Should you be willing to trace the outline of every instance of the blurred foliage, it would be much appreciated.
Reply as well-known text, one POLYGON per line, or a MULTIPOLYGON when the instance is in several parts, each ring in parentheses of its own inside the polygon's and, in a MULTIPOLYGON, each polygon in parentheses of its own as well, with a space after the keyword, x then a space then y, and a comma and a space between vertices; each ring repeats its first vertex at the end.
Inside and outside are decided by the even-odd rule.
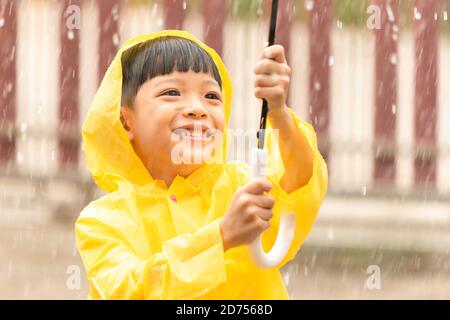
POLYGON ((367 19, 368 15, 366 12, 368 7, 372 2, 369 0, 334 0, 333 3, 333 10, 335 19, 339 20, 345 25, 358 26, 365 26, 367 19))
POLYGON ((253 18, 258 18, 262 17, 263 13, 264 0, 226 0, 227 2, 228 14, 234 17, 239 18, 246 18, 244 19, 253 18))
MULTIPOLYGON (((334 0, 333 5, 334 17, 342 22, 344 26, 361 27, 365 26, 368 16, 367 9, 369 5, 374 3, 376 1, 370 0, 334 0)), ((413 26, 414 16, 414 4, 415 0, 399 0, 399 28, 404 29, 410 28, 413 26)), ((447 35, 450 35, 450 24, 449 20, 445 21, 444 18, 443 11, 447 11, 447 17, 450 10, 450 0, 441 0, 443 5, 443 10, 439 14, 439 20, 442 28, 447 35)), ((427 1, 429 0, 422 0, 427 1)))
MULTIPOLYGON (((367 9, 369 5, 374 3, 374 0, 331 0, 334 19, 341 21, 344 27, 364 28, 368 17, 367 9)), ((227 0, 227 12, 233 17, 241 19, 254 19, 262 17, 264 4, 265 0, 227 0)), ((414 5, 415 0, 399 0, 399 28, 411 28, 413 23, 414 5)), ((305 2, 310 0, 293 0, 292 19, 307 22, 309 14, 305 7, 305 2)), ((441 22, 441 26, 446 32, 450 36, 450 20, 444 21, 442 12, 438 18, 441 22)), ((441 0, 448 17, 450 10, 450 0, 441 0)), ((193 0, 196 2, 201 0, 193 0)))

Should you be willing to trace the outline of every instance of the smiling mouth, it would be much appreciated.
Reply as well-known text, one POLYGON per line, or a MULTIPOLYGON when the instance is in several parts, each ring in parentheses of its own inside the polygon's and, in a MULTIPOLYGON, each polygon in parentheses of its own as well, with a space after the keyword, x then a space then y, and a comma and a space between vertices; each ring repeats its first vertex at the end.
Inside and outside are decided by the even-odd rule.
POLYGON ((174 130, 173 129, 173 133, 183 138, 187 138, 195 140, 211 140, 211 139, 215 134, 217 129, 213 129, 201 130, 203 129, 196 130, 189 128, 178 128, 174 130))

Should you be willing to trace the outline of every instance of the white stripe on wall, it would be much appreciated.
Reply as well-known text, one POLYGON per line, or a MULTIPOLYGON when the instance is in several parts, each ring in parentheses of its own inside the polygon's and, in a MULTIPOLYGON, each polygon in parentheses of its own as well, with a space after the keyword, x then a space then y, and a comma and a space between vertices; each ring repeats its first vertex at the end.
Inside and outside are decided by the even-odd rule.
MULTIPOLYGON (((84 0, 82 4, 82 8, 80 38, 80 89, 79 93, 80 109, 80 134, 82 124, 98 87, 100 81, 98 72, 99 48, 99 13, 98 2, 94 0, 84 0)), ((85 178, 90 175, 86 167, 82 150, 80 147, 79 168, 85 178)))
MULTIPOLYGON (((243 130, 252 129, 256 130, 258 126, 261 109, 261 101, 254 96, 254 74, 253 70, 255 65, 264 46, 264 25, 261 23, 252 24, 238 19, 228 19, 225 24, 226 30, 224 40, 224 48, 223 52, 224 62, 230 75, 233 85, 232 111, 230 117, 230 128, 243 130)), ((229 160, 237 160, 244 161, 248 160, 247 155, 243 159, 242 155, 236 156, 232 151, 229 155, 229 160)), ((256 143, 256 136, 254 140, 256 143)))
MULTIPOLYGON (((19 3, 17 13, 18 22, 17 49, 17 71, 18 75, 17 84, 17 101, 16 124, 17 128, 26 128, 28 124, 28 106, 30 106, 34 98, 35 92, 33 88, 35 84, 35 68, 32 68, 33 63, 33 59, 37 54, 36 50, 32 45, 34 25, 32 3, 24 0, 19 3)), ((19 134, 17 142, 16 160, 19 172, 23 172, 24 168, 24 157, 26 149, 26 145, 22 135, 19 134)))
POLYGON ((40 169, 44 175, 47 173, 55 173, 58 167, 57 148, 57 140, 54 134, 54 131, 58 124, 58 107, 59 93, 58 73, 59 63, 54 63, 59 60, 60 50, 59 32, 54 31, 59 30, 61 6, 48 1, 43 1, 43 8, 44 17, 40 22, 43 28, 43 41, 39 43, 41 50, 41 77, 42 89, 39 91, 42 96, 42 106, 40 110, 40 123, 44 132, 48 130, 49 134, 41 136, 40 164, 40 169))
POLYGON ((374 98, 373 94, 374 78, 374 37, 371 33, 354 30, 344 30, 333 27, 331 36, 332 46, 333 64, 331 68, 330 137, 331 142, 330 167, 331 174, 330 180, 336 191, 348 191, 365 193, 366 188, 373 182, 373 152, 371 148, 373 139, 374 113, 374 98))
POLYGON ((59 13, 60 7, 57 3, 48 1, 24 1, 19 2, 18 17, 17 69, 18 73, 17 88, 17 103, 18 107, 16 122, 17 126, 22 132, 18 140, 17 153, 17 163, 19 172, 29 175, 52 175, 57 168, 57 155, 56 130, 58 118, 58 58, 60 53, 59 38, 59 33, 53 30, 59 30, 59 13))
POLYGON ((438 120, 437 127, 439 152, 439 156, 437 164, 437 188, 440 193, 448 194, 450 191, 450 128, 449 124, 450 114, 450 101, 449 97, 450 77, 450 39, 442 37, 439 44, 439 57, 438 74, 439 78, 438 83, 438 120))
POLYGON ((290 41, 290 65, 292 72, 290 90, 290 96, 291 106, 300 118, 310 123, 309 116, 309 56, 309 40, 307 27, 303 22, 295 21, 292 26, 290 41))
POLYGON ((195 36, 195 37, 201 41, 203 41, 203 17, 202 12, 201 1, 199 4, 192 6, 193 7, 188 9, 190 10, 185 11, 186 14, 184 20, 183 29, 188 32, 195 36))
POLYGON ((399 190, 403 192, 407 192, 413 188, 414 184, 414 161, 413 157, 414 131, 414 103, 415 81, 415 43, 413 34, 409 31, 404 31, 399 35, 398 54, 398 97, 397 120, 397 138, 396 177, 396 185, 399 190))
POLYGON ((119 28, 120 38, 122 43, 139 35, 150 33, 162 30, 164 27, 164 18, 163 20, 164 13, 162 4, 155 1, 152 2, 148 1, 126 1, 122 0, 120 8, 119 21, 119 28))
POLYGON ((374 71, 375 61, 375 37, 373 33, 368 31, 354 33, 354 79, 348 85, 349 87, 354 86, 353 94, 348 94, 352 99, 350 118, 352 116, 351 126, 352 130, 351 137, 352 142, 351 145, 355 147, 352 151, 351 163, 349 170, 353 169, 353 174, 348 175, 352 178, 352 190, 364 193, 368 185, 372 184, 373 178, 373 149, 371 148, 374 137, 374 89, 375 75, 374 71))
MULTIPOLYGON (((351 95, 355 90, 352 82, 353 60, 351 48, 354 44, 350 34, 340 29, 332 28, 331 33, 331 52, 333 53, 334 63, 331 73, 331 83, 332 87, 330 105, 330 139, 331 143, 330 158, 330 183, 335 186, 337 191, 346 191, 351 185, 350 177, 352 170, 348 149, 350 142, 350 132, 351 120, 350 107, 351 103, 350 99, 351 95)), ((319 85, 315 89, 320 90, 319 85)), ((313 124, 316 119, 312 119, 313 124)))

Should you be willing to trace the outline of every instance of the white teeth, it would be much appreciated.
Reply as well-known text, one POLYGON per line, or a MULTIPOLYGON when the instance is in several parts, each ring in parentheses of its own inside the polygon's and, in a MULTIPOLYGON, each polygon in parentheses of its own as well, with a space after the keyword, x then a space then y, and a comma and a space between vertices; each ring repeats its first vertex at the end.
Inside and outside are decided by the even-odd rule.
POLYGON ((175 128, 174 133, 182 137, 189 135, 189 134, 188 130, 182 129, 176 129, 175 128))
POLYGON ((182 128, 180 129, 176 129, 175 128, 174 133, 182 137, 189 136, 195 138, 209 138, 213 136, 215 131, 211 130, 206 131, 190 130, 182 128))

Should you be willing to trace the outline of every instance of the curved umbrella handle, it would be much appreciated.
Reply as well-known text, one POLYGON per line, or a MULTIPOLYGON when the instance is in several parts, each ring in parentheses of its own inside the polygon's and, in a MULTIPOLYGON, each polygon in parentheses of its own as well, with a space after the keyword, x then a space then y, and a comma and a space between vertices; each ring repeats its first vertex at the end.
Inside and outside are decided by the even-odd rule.
MULTIPOLYGON (((261 267, 268 268, 274 267, 282 261, 288 252, 294 236, 296 215, 292 213, 284 213, 281 218, 278 234, 275 242, 270 251, 266 253, 262 247, 261 238, 261 234, 256 237, 249 245, 250 254, 257 265, 261 267)), ((259 177, 265 176, 267 157, 268 157, 266 149, 262 149, 254 148, 252 151, 252 164, 251 179, 259 177)))

